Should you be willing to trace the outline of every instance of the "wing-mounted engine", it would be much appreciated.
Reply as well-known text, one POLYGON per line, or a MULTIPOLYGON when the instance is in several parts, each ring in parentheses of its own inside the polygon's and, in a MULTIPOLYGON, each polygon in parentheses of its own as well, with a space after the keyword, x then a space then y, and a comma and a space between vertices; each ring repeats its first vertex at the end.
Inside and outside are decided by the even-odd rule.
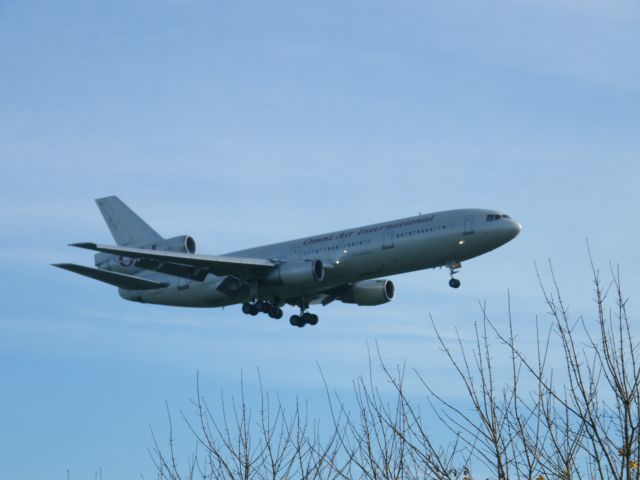
POLYGON ((294 286, 295 285, 306 285, 323 282, 325 273, 324 266, 322 260, 314 260, 310 261, 304 260, 287 262, 280 265, 267 275, 265 279, 265 284, 294 286))
POLYGON ((375 279, 356 282, 340 298, 343 303, 353 303, 362 306, 373 306, 383 304, 393 300, 395 293, 395 287, 392 281, 385 279, 375 279))

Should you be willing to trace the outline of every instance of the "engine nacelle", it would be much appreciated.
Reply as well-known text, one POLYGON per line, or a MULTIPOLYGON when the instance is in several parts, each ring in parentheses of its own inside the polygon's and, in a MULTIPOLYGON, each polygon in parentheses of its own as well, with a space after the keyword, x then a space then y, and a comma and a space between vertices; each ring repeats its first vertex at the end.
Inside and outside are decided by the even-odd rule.
POLYGON ((195 254, 196 250, 196 243, 192 236, 186 235, 182 235, 174 237, 165 240, 163 246, 158 246, 158 249, 169 251, 178 252, 184 253, 195 254))
POLYGON ((303 261, 298 261, 288 262, 281 265, 266 277, 266 283, 291 286, 298 285, 305 285, 322 282, 325 275, 325 271, 324 266, 321 260, 303 261))
POLYGON ((376 279, 372 280, 366 280, 354 283, 348 292, 342 296, 343 303, 353 303, 362 306, 373 306, 383 304, 393 300, 395 293, 395 287, 392 281, 385 279, 376 279))

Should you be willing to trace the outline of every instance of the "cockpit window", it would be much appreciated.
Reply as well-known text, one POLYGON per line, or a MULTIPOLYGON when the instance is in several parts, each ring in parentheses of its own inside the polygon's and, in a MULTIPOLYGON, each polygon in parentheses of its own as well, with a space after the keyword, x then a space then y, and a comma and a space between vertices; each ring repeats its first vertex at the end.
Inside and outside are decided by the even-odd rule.
POLYGON ((492 221, 504 218, 510 219, 511 218, 509 215, 503 214, 488 214, 486 217, 486 221, 492 221))

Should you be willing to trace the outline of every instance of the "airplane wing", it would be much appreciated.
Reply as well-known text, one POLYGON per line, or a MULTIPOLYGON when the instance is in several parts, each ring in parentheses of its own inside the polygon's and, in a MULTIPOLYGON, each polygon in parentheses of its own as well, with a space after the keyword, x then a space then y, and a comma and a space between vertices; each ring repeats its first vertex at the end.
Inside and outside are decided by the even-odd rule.
POLYGON ((89 242, 70 244, 72 246, 141 260, 136 266, 160 271, 164 268, 166 273, 170 273, 172 268, 178 270, 189 266, 194 270, 193 278, 203 279, 209 272, 219 276, 232 275, 242 277, 247 277, 264 274, 273 269, 277 264, 265 259, 261 259, 203 255, 125 247, 102 245, 89 242), (205 272, 202 276, 199 272, 205 272))
POLYGON ((89 277, 124 289, 137 290, 144 290, 162 288, 168 285, 168 283, 158 282, 126 274, 119 273, 68 263, 63 263, 59 264, 53 264, 53 266, 89 277))
POLYGON ((348 284, 335 287, 325 291, 310 303, 320 303, 325 306, 332 302, 341 298, 344 293, 348 291, 352 287, 348 284))

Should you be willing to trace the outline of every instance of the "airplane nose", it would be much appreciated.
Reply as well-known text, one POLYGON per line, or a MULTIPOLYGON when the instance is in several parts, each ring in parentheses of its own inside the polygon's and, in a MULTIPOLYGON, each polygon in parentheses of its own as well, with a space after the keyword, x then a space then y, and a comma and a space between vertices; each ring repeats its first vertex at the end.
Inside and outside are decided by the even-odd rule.
POLYGON ((509 234, 511 239, 516 237, 521 231, 522 229, 522 225, 518 222, 512 219, 508 228, 509 230, 509 234))

